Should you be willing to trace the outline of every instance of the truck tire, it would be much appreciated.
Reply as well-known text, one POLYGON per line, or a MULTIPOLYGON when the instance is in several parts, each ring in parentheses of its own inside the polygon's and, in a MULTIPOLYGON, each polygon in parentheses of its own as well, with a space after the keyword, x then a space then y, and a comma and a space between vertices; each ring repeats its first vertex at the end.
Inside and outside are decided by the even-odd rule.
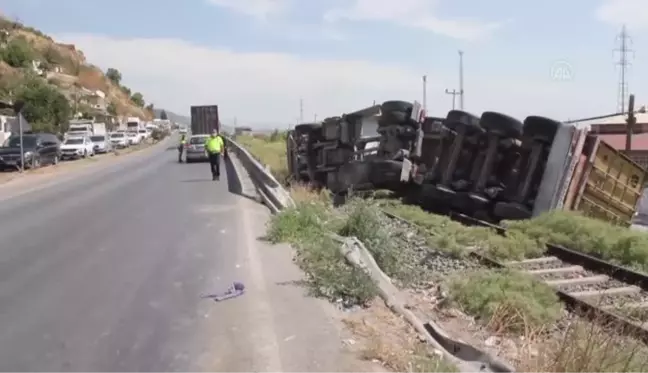
POLYGON ((455 131, 461 126, 465 126, 468 133, 475 132, 482 132, 483 130, 480 124, 480 118, 477 116, 468 112, 463 111, 459 110, 452 110, 448 112, 443 125, 450 129, 455 131))
POLYGON ((536 140, 545 142, 549 144, 553 143, 554 138, 562 124, 549 118, 538 116, 529 116, 524 120, 523 131, 524 136, 536 140))
POLYGON ((308 134, 312 132, 321 128, 321 124, 315 123, 303 123, 305 124, 300 124, 295 126, 294 130, 297 135, 308 134))
POLYGON ((522 136, 523 128, 522 122, 505 114, 488 111, 482 114, 480 122, 481 126, 488 132, 507 138, 513 138, 518 139, 522 136))
POLYGON ((386 101, 381 104, 381 116, 378 121, 380 126, 383 122, 384 125, 391 124, 398 124, 405 123, 411 115, 413 104, 408 102, 402 101, 386 101))

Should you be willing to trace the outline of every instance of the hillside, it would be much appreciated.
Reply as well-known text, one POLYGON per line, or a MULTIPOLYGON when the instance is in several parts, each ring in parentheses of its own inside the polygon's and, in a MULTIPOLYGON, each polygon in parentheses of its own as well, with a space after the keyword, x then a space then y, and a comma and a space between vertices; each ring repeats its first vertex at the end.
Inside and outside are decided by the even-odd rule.
POLYGON ((23 115, 35 126, 45 130, 60 131, 70 117, 105 117, 119 119, 128 116, 137 116, 143 119, 153 119, 153 104, 147 105, 141 93, 133 92, 122 84, 122 77, 118 70, 110 69, 105 72, 87 61, 82 51, 71 45, 58 43, 50 37, 35 29, 0 16, 0 100, 20 101, 25 102, 23 115))

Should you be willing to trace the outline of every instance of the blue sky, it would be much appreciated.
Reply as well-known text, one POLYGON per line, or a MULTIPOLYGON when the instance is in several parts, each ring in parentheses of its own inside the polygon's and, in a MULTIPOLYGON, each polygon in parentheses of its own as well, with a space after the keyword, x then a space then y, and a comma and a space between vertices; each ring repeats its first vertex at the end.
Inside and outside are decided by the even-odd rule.
POLYGON ((1 0, 2 13, 33 26, 66 42, 74 42, 85 52, 89 62, 105 67, 120 68, 127 83, 157 105, 185 114, 192 103, 219 103, 226 109, 223 115, 237 121, 267 126, 293 121, 299 116, 299 99, 304 98, 305 116, 328 116, 355 109, 374 100, 399 99, 422 99, 421 75, 428 74, 428 106, 433 114, 442 115, 451 107, 451 97, 444 94, 444 88, 457 88, 457 49, 465 51, 466 109, 479 113, 485 110, 503 111, 520 117, 533 114, 546 115, 562 119, 608 113, 616 110, 618 70, 614 66, 615 35, 626 22, 636 50, 630 74, 630 91, 637 93, 637 101, 648 103, 648 89, 643 87, 648 75, 641 63, 647 59, 648 16, 639 0, 584 0, 529 2, 502 0, 481 1, 473 0, 256 0, 114 1, 68 0, 61 2, 38 0, 1 0), (556 81, 551 72, 557 61, 563 61, 573 75, 570 81, 556 81))

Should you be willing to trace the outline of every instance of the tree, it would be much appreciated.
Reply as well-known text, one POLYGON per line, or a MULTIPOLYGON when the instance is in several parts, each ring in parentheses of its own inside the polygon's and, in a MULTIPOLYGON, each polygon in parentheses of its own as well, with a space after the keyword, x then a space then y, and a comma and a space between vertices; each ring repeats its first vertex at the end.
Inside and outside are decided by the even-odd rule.
POLYGON ((119 86, 121 82, 122 78, 122 74, 117 69, 113 68, 108 68, 106 72, 106 77, 112 82, 116 85, 119 86))
POLYGON ((152 113, 154 112, 154 105, 155 104, 151 103, 150 104, 146 106, 146 110, 152 113))
POLYGON ((145 103, 142 93, 136 92, 131 96, 131 101, 140 107, 144 107, 145 103))
POLYGON ((107 106, 107 108, 106 109, 109 114, 113 116, 117 116, 117 107, 114 102, 110 102, 107 106))
POLYGON ((130 88, 129 88, 125 86, 121 86, 121 88, 122 92, 130 97, 131 96, 131 92, 130 88))
POLYGON ((168 116, 165 110, 162 110, 160 113, 160 119, 164 120, 168 120, 168 116))
POLYGON ((6 63, 15 68, 22 68, 28 66, 34 58, 35 54, 32 48, 24 38, 16 38, 11 40, 2 51, 1 57, 6 63))
POLYGON ((16 94, 15 101, 19 101, 24 103, 22 111, 23 116, 30 122, 35 130, 38 130, 51 132, 64 131, 71 113, 70 105, 67 99, 54 87, 37 78, 27 78, 16 94))

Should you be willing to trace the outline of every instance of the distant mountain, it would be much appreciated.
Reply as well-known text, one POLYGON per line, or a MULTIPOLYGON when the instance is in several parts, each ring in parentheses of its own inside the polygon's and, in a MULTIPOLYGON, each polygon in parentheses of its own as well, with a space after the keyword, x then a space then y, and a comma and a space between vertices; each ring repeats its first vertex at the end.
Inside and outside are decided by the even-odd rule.
MULTIPOLYGON (((155 117, 160 118, 161 111, 165 111, 167 115, 167 118, 173 122, 189 126, 191 123, 190 117, 174 113, 168 110, 155 108, 157 109, 154 109, 155 117)), ((233 133, 233 127, 225 125, 222 125, 221 130, 226 132, 233 133)))
POLYGON ((167 115, 167 118, 173 122, 175 122, 181 124, 190 125, 191 121, 190 122, 190 117, 177 114, 172 112, 168 110, 155 108, 154 110, 155 116, 156 118, 160 118, 161 112, 165 111, 167 115))

